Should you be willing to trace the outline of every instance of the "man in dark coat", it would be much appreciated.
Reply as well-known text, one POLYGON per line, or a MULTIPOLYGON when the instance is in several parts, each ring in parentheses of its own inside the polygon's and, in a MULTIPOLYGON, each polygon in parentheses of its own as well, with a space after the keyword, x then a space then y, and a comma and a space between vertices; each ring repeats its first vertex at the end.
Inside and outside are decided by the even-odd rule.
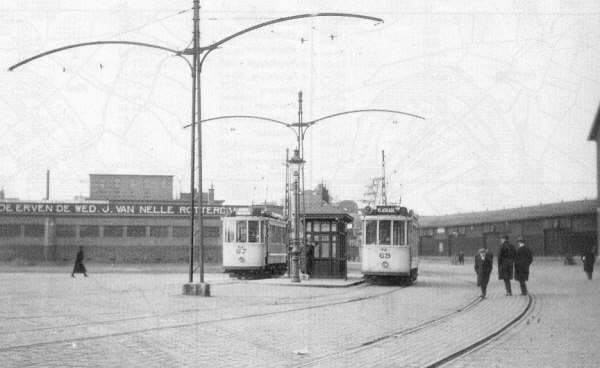
POLYGON ((481 293, 481 298, 486 298, 486 292, 491 272, 493 268, 493 255, 485 248, 481 248, 475 256, 474 263, 475 272, 477 273, 477 282, 478 286, 480 286, 482 294, 481 293))
POLYGON ((597 246, 595 244, 593 245, 588 245, 584 251, 583 257, 583 267, 590 281, 592 278, 593 270, 596 257, 596 250, 597 246))
POLYGON ((306 273, 309 278, 312 276, 314 261, 314 244, 312 243, 307 243, 305 249, 305 263, 306 273))
POLYGON ((83 273, 86 278, 87 276, 87 272, 85 267, 83 263, 84 255, 83 251, 83 247, 80 246, 76 258, 73 270, 71 275, 74 279, 74 274, 77 273, 83 273))
POLYGON ((516 251, 514 246, 508 242, 508 236, 502 236, 501 241, 501 245, 498 258, 498 273, 499 279, 503 280, 505 285, 506 291, 506 295, 508 296, 512 295, 511 285, 510 280, 512 280, 513 276, 514 261, 516 257, 516 251))
POLYGON ((526 281, 528 280, 529 272, 529 267, 533 260, 531 251, 527 245, 526 245, 521 237, 519 237, 517 243, 518 245, 516 250, 515 267, 515 279, 519 281, 522 295, 527 295, 527 290, 526 281))

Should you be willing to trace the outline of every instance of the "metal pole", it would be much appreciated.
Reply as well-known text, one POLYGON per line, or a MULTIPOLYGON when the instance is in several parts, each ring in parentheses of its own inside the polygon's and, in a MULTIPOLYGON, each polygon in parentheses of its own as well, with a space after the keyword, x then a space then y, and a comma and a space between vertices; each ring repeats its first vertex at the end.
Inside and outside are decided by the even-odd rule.
MULTIPOLYGON (((192 105, 191 138, 191 152, 190 175, 190 195, 191 199, 190 210, 190 253, 189 276, 189 283, 193 282, 194 249, 195 223, 195 152, 196 104, 196 81, 198 58, 197 54, 195 51, 193 55, 192 74, 192 105)), ((198 30, 199 8, 199 0, 194 0, 194 15, 193 20, 194 24, 193 45, 194 49, 197 50, 199 46, 199 41, 197 36, 198 30)))
POLYGON ((291 274, 291 282, 300 282, 299 271, 299 257, 300 251, 298 246, 300 241, 299 222, 299 171, 295 169, 294 174, 294 184, 293 182, 294 190, 294 237, 292 245, 292 258, 290 274, 291 274))
MULTIPOLYGON (((202 108, 201 99, 201 83, 202 61, 200 59, 201 51, 199 47, 195 45, 194 56, 197 60, 197 73, 196 77, 197 81, 197 100, 198 122, 197 126, 198 134, 198 148, 197 152, 198 168, 198 191, 199 195, 198 206, 198 211, 197 232, 199 248, 199 282, 204 284, 204 249, 203 226, 203 187, 202 178, 203 174, 202 153, 202 124, 200 123, 202 114, 201 113, 202 108)), ((200 35, 199 22, 199 9, 198 12, 198 16, 194 18, 194 26, 195 30, 194 37, 195 43, 199 44, 200 35)), ((198 4, 199 0, 194 0, 194 6, 199 6, 198 4)))

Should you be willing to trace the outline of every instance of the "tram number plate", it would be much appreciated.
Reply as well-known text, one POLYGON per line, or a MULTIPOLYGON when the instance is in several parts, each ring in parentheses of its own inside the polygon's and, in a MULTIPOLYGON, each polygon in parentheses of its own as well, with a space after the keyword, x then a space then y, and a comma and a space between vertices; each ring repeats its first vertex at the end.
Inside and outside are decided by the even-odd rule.
POLYGON ((247 250, 246 246, 244 245, 238 245, 236 250, 236 254, 245 254, 247 250))
POLYGON ((379 251, 379 258, 383 259, 387 259, 391 258, 391 255, 388 249, 389 248, 380 248, 379 251))

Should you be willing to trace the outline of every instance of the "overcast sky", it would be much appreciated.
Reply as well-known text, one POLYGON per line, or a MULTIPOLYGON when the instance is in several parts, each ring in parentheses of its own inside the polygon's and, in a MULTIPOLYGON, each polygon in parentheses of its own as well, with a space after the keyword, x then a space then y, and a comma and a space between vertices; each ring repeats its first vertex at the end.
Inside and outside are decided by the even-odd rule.
MULTIPOLYGON (((201 1, 201 44, 205 45, 251 25, 279 17, 310 12, 350 12, 384 18, 383 24, 358 19, 316 18, 283 23, 254 31, 227 43, 207 57, 203 74, 203 118, 225 115, 258 115, 293 123, 297 118, 297 92, 303 90, 305 120, 347 110, 377 108, 399 110, 424 116, 426 121, 388 113, 365 113, 330 119, 309 129, 306 139, 306 189, 324 181, 335 199, 361 199, 372 177, 380 175, 381 149, 386 151, 389 199, 398 200, 422 214, 444 214, 596 197, 595 144, 586 140, 600 100, 600 2, 596 1, 337 1, 201 1)), ((178 50, 189 46, 192 34, 192 0, 88 1, 0 1, 0 183, 8 197, 37 200, 45 196, 45 169, 51 170, 51 198, 57 200, 89 195, 89 173, 150 174, 174 175, 175 192, 189 191, 189 129, 182 128, 191 120, 191 83, 189 69, 183 61, 163 51, 126 46, 94 46, 57 53, 7 73, 7 67, 27 57, 62 45, 99 40, 129 40, 161 44, 178 50)), ((203 127, 204 190, 213 183, 218 197, 233 205, 281 199, 284 195, 285 149, 295 147, 294 135, 284 127, 264 122, 237 119, 210 122, 203 127)))

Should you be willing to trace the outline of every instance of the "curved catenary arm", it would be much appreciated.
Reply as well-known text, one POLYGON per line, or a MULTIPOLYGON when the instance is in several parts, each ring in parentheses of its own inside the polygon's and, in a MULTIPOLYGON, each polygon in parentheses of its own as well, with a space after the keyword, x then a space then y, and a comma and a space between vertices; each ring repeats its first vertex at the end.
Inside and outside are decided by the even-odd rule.
POLYGON ((313 125, 318 122, 326 119, 335 117, 343 115, 364 112, 385 112, 405 115, 420 119, 425 120, 425 118, 421 116, 414 114, 409 113, 395 110, 383 109, 363 109, 359 110, 353 110, 329 115, 310 121, 306 122, 307 125, 313 125))
POLYGON ((201 48, 205 50, 208 49, 213 49, 228 41, 241 35, 256 29, 259 28, 278 23, 292 20, 304 18, 319 17, 346 17, 363 19, 370 20, 378 22, 383 22, 383 20, 379 18, 368 16, 361 15, 357 14, 343 13, 316 13, 312 14, 304 14, 287 17, 280 18, 264 22, 245 29, 235 33, 216 42, 205 47, 201 48))
POLYGON ((113 44, 131 45, 140 46, 158 49, 171 52, 179 55, 180 51, 166 47, 158 45, 146 43, 131 41, 93 41, 95 42, 90 42, 74 44, 58 48, 41 53, 31 57, 9 67, 8 70, 11 71, 25 64, 45 56, 62 51, 74 48, 94 45, 113 44))
POLYGON ((206 123, 210 121, 225 119, 245 118, 250 119, 254 119, 272 122, 277 124, 282 125, 290 129, 295 133, 297 132, 290 126, 290 124, 274 119, 259 116, 245 115, 228 115, 226 116, 222 116, 205 119, 201 120, 200 123, 206 123))

